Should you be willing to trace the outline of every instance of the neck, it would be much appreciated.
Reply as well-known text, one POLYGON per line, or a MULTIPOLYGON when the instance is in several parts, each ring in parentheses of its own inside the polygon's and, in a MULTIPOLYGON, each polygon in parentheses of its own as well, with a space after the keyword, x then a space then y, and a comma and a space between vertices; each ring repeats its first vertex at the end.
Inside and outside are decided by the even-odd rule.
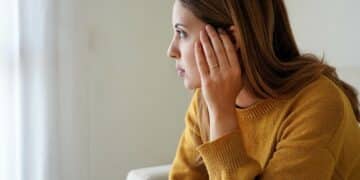
POLYGON ((252 105, 258 101, 260 99, 258 98, 257 98, 247 91, 245 87, 238 95, 236 99, 236 106, 239 108, 246 108, 252 105))

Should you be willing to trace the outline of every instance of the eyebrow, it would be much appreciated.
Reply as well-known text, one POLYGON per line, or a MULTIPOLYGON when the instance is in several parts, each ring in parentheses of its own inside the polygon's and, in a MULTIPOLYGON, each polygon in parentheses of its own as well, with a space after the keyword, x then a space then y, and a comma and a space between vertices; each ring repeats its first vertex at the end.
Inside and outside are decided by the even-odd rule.
POLYGON ((186 27, 184 24, 176 23, 174 27, 177 28, 180 26, 184 27, 185 29, 186 27))

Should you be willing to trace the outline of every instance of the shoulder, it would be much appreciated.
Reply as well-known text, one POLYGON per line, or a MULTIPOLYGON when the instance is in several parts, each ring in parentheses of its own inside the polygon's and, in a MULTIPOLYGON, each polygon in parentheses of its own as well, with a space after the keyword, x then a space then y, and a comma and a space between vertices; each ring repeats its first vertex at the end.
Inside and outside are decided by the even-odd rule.
POLYGON ((330 106, 338 108, 342 108, 342 107, 347 99, 345 94, 344 93, 334 82, 323 75, 322 74, 319 78, 306 86, 295 95, 290 101, 291 103, 299 105, 299 104, 308 105, 321 105, 330 106))
POLYGON ((282 128, 282 138, 285 138, 289 136, 298 137, 302 136, 315 137, 318 139, 329 141, 334 133, 338 130, 344 120, 344 111, 349 110, 346 105, 348 100, 343 92, 338 86, 325 76, 321 76, 320 78, 314 81, 305 87, 292 98, 288 101, 286 106, 284 109, 285 116, 282 128))

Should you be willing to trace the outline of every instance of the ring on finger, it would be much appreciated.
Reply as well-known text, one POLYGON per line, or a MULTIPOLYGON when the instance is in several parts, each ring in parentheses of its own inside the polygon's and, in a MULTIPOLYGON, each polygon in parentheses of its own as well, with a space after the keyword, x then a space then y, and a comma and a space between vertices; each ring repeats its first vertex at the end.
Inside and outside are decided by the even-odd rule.
POLYGON ((220 67, 219 66, 219 64, 216 64, 209 67, 212 69, 220 67))

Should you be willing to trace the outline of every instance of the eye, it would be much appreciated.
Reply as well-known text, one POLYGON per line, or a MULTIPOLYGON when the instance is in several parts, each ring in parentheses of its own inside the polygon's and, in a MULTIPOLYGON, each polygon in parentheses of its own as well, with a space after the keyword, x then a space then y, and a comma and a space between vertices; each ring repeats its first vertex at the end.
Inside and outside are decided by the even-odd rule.
POLYGON ((185 32, 180 30, 176 30, 177 34, 181 37, 179 38, 185 38, 186 37, 186 33, 185 32))

